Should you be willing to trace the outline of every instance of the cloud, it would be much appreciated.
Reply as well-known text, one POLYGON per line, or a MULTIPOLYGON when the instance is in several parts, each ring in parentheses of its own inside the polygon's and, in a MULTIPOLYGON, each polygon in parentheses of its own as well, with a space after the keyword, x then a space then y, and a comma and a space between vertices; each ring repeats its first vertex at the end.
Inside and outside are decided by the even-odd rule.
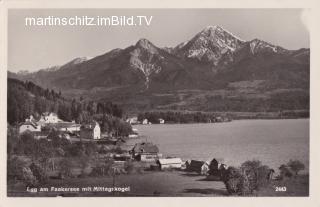
POLYGON ((311 22, 310 24, 311 16, 311 10, 309 9, 303 9, 300 16, 302 22, 305 27, 309 32, 310 30, 310 26, 311 22))

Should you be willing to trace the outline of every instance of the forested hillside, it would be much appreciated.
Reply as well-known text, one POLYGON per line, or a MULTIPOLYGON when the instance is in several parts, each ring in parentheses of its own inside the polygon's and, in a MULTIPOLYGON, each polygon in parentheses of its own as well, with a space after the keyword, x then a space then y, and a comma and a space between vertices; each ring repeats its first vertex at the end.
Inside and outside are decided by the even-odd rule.
POLYGON ((8 78, 8 94, 7 103, 8 107, 7 112, 7 119, 9 124, 15 124, 23 121, 31 115, 35 116, 37 118, 44 112, 53 112, 57 113, 59 118, 66 121, 74 120, 78 123, 83 123, 91 120, 93 116, 99 114, 112 116, 121 118, 124 112, 116 105, 110 102, 103 102, 85 101, 80 98, 80 100, 68 99, 62 96, 61 92, 57 92, 53 90, 44 89, 29 81, 24 82, 16 79, 8 78))

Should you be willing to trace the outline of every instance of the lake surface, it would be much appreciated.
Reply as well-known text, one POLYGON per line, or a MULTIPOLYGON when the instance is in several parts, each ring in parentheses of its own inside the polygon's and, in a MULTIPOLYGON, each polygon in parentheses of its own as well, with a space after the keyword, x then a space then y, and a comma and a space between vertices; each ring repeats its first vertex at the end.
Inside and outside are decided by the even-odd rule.
POLYGON ((280 165, 286 163, 291 159, 296 159, 300 160, 305 164, 307 170, 309 165, 309 119, 292 119, 290 120, 238 120, 226 123, 194 124, 175 124, 153 125, 138 125, 133 127, 138 129, 141 135, 148 137, 129 141, 132 142, 139 142, 147 140, 158 145, 160 152, 165 156, 176 156, 185 160, 189 159, 206 160, 212 160, 212 158, 219 158, 223 159, 225 164, 234 166, 238 166, 246 160, 258 159, 263 163, 277 170, 280 165))

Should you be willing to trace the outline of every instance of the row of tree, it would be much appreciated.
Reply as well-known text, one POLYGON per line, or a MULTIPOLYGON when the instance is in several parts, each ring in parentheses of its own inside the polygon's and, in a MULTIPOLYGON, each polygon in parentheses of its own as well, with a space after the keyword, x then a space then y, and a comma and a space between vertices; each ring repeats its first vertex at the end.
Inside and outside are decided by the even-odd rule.
POLYGON ((195 112, 185 112, 187 113, 182 112, 178 112, 168 111, 164 112, 160 111, 156 111, 152 112, 147 112, 138 114, 138 119, 140 122, 147 118, 149 122, 154 123, 159 123, 159 119, 163 119, 168 123, 203 123, 216 122, 220 121, 215 114, 211 113, 195 112))
MULTIPOLYGON (((227 190, 230 195, 242 195, 246 196, 251 195, 255 192, 266 186, 270 184, 272 180, 272 176, 275 171, 267 166, 262 164, 259 160, 250 160, 241 164, 240 168, 233 167, 231 166, 226 170, 222 179, 225 185, 227 190)), ((291 160, 286 164, 279 166, 280 174, 276 179, 281 180, 288 178, 293 178, 297 177, 299 172, 305 168, 304 164, 298 160, 291 160)))

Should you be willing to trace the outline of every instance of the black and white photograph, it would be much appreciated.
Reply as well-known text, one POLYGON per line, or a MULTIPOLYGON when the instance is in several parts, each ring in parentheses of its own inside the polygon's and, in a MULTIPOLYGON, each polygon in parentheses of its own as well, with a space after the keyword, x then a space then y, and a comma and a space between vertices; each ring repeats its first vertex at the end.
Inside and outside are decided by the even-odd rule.
POLYGON ((310 178, 310 29, 308 19, 310 10, 303 8, 123 8, 10 8, 7 12, 7 81, 7 119, 6 196, 11 197, 310 197, 310 178))

